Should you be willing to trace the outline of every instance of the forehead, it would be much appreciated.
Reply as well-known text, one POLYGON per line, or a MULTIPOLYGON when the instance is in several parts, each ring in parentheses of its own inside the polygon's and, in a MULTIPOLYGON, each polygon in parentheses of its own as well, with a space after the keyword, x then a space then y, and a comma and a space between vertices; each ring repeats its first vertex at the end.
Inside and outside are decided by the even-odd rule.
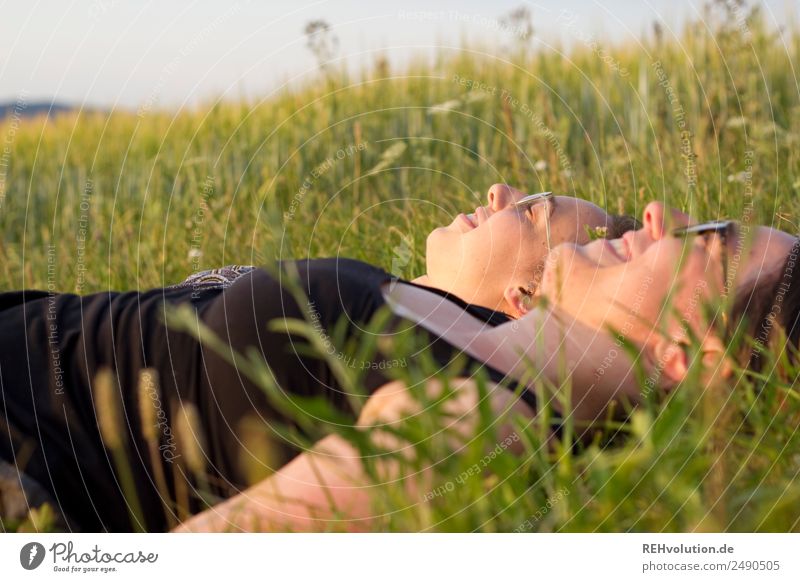
POLYGON ((593 203, 578 198, 563 196, 555 196, 553 200, 551 215, 551 220, 555 228, 567 229, 578 234, 578 239, 583 239, 585 234, 585 227, 589 226, 590 228, 607 225, 609 217, 607 213, 593 203))
POLYGON ((795 237, 785 232, 772 228, 764 226, 757 226, 754 238, 754 246, 757 244, 775 252, 788 253, 792 246, 797 240, 795 237))
POLYGON ((591 202, 579 198, 564 196, 553 196, 553 214, 571 216, 576 219, 584 220, 596 218, 604 218, 608 215, 600 208, 591 202))
POLYGON ((760 226, 743 230, 737 238, 736 247, 732 250, 734 262, 738 255, 748 255, 742 259, 743 264, 743 280, 749 280, 758 277, 760 273, 769 273, 782 266, 792 246, 797 239, 785 232, 765 226, 760 226))

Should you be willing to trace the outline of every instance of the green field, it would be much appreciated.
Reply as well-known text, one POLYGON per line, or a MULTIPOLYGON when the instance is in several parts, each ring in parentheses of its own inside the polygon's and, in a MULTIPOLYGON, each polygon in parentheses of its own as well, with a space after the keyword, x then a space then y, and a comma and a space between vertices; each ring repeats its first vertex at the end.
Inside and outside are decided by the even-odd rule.
MULTIPOLYGON (((645 202, 658 199, 705 219, 728 217, 797 232, 800 184, 800 26, 789 21, 780 33, 766 26, 757 11, 746 18, 714 9, 674 38, 669 31, 647 34, 643 41, 620 44, 575 33, 573 47, 534 51, 519 44, 502 55, 473 43, 458 50, 440 49, 434 63, 420 61, 398 70, 381 61, 358 77, 331 66, 304 87, 278 91, 258 101, 225 101, 178 112, 145 107, 138 111, 93 112, 0 122, 0 284, 3 290, 34 288, 86 293, 108 289, 144 289, 178 282, 193 272, 232 263, 263 264, 278 258, 347 256, 373 263, 408 279, 423 274, 426 233, 482 203, 489 185, 504 181, 530 192, 545 190, 586 198, 611 211, 639 214, 645 202)), ((767 377, 752 377, 740 371, 729 384, 701 387, 694 376, 664 402, 651 402, 622 427, 609 423, 608 434, 577 454, 570 454, 568 438, 549 450, 541 446, 541 429, 518 426, 526 454, 497 454, 488 467, 461 479, 496 443, 492 419, 484 415, 462 455, 447 455, 452 446, 445 436, 428 438, 446 418, 436 407, 401 430, 416 447, 419 463, 436 462, 430 498, 408 499, 401 489, 380 485, 375 496, 379 530, 500 531, 800 531, 800 397, 795 382, 797 371, 784 358, 767 377), (624 435, 606 445, 616 430, 624 435)), ((420 372, 411 366, 396 371, 400 378, 420 372)))

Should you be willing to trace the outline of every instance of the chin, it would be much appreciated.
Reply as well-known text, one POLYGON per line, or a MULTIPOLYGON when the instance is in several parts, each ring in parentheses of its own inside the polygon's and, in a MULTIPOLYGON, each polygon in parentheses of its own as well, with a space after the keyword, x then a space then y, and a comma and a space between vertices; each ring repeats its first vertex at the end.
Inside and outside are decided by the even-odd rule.
POLYGON ((437 268, 439 255, 438 249, 442 248, 442 238, 439 232, 440 228, 438 228, 431 232, 426 239, 426 255, 425 259, 426 265, 426 271, 429 277, 434 277, 437 272, 437 268))
MULTIPOLYGON (((448 236, 450 233, 446 227, 440 227, 433 230, 428 236, 426 240, 426 256, 429 258, 447 254, 440 251, 446 250, 448 246, 454 244, 455 241, 451 240, 453 236, 448 236)), ((425 261, 430 265, 430 260, 425 261)))
POLYGON ((438 228, 429 233, 426 239, 426 268, 430 271, 430 258, 436 246, 435 242, 437 235, 438 228))

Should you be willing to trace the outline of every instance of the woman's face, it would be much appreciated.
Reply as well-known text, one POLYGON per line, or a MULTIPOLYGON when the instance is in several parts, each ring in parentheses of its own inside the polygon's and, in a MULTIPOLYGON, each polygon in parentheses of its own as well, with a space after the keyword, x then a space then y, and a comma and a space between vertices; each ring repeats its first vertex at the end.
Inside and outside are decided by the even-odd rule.
POLYGON ((641 345, 658 340, 659 335, 652 332, 658 322, 667 321, 666 330, 674 336, 682 334, 680 329, 700 323, 702 302, 724 293, 726 289, 750 284, 763 273, 769 273, 781 267, 795 239, 788 234, 766 227, 741 228, 724 243, 721 236, 677 238, 670 235, 672 228, 695 223, 688 215, 675 211, 666 211, 661 203, 651 203, 643 210, 643 229, 629 232, 615 241, 597 240, 585 246, 565 245, 553 251, 542 281, 542 293, 575 318, 599 330, 610 326, 641 345), (723 256, 727 262, 727 285, 723 278, 723 256), (670 303, 673 317, 665 319, 665 308, 670 303))
POLYGON ((472 214, 459 214, 450 225, 435 229, 427 238, 427 272, 431 285, 444 289, 469 302, 492 308, 505 310, 504 293, 508 287, 530 287, 542 267, 548 252, 547 221, 549 217, 551 247, 566 242, 582 245, 590 239, 585 229, 606 226, 609 216, 594 204, 575 198, 556 196, 545 204, 519 209, 512 205, 527 194, 503 184, 496 184, 489 189, 486 205, 477 207, 472 214))

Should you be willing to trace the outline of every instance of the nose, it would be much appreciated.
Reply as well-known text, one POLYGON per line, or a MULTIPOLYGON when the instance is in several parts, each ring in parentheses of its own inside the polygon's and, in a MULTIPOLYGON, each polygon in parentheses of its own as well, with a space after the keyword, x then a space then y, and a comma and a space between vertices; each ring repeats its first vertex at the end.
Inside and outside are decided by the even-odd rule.
POLYGON ((693 222, 692 218, 688 215, 676 209, 666 209, 663 203, 659 202, 652 202, 646 205, 643 214, 643 228, 650 236, 654 240, 659 240, 664 236, 666 229, 687 226, 693 222))
POLYGON ((514 203, 524 197, 524 193, 506 184, 499 183, 493 185, 489 188, 487 197, 488 201, 488 206, 494 211, 498 211, 503 209, 514 203))

